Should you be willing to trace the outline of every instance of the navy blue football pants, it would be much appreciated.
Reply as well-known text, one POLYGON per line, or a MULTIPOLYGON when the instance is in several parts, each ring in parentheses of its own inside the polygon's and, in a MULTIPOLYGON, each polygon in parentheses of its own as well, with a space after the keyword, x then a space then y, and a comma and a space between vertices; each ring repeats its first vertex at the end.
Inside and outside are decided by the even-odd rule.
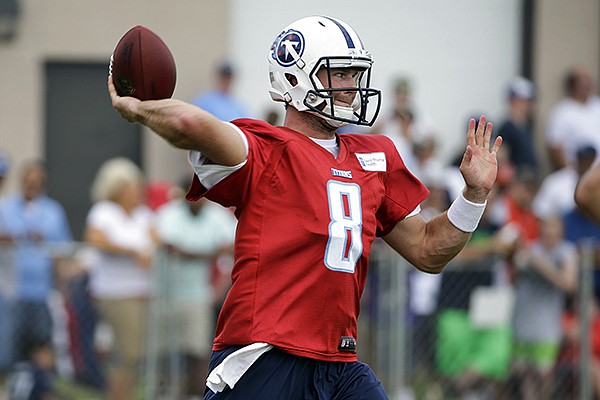
MULTIPOLYGON (((379 400, 388 399, 381 384, 369 366, 360 362, 329 362, 314 360, 287 354, 274 348, 261 356, 239 380, 233 390, 228 387, 220 393, 214 393, 207 388, 203 400, 338 400, 379 400)), ((240 347, 235 347, 213 353, 209 367, 211 371, 222 362, 224 358, 240 347)))

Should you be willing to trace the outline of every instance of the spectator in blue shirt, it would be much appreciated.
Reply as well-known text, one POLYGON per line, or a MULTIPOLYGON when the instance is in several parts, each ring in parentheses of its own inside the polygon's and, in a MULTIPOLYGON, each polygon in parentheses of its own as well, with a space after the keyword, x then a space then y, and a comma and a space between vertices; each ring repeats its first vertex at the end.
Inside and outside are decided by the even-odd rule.
POLYGON ((233 68, 229 63, 224 63, 218 67, 216 74, 216 84, 214 89, 201 93, 191 101, 193 104, 209 112, 218 118, 224 121, 231 121, 240 118, 250 117, 245 105, 238 99, 234 95, 232 91, 233 84, 236 76, 233 68))
POLYGON ((0 229, 10 240, 12 244, 10 248, 12 263, 14 270, 15 299, 13 307, 14 330, 12 336, 13 356, 16 361, 24 359, 30 343, 34 341, 51 339, 52 325, 50 313, 46 301, 53 285, 53 245, 71 240, 71 233, 63 207, 45 194, 46 170, 42 162, 34 161, 26 164, 22 170, 20 192, 6 198, 0 205, 0 229))

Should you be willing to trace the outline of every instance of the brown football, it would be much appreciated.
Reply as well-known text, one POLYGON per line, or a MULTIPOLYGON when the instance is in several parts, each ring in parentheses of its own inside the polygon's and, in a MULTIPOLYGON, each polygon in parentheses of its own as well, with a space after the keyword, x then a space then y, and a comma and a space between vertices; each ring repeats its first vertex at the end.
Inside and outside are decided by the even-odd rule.
POLYGON ((155 33, 143 26, 137 25, 125 33, 118 42, 111 57, 110 69, 117 92, 121 96, 132 96, 142 100, 155 100, 169 98, 173 95, 176 82, 176 67, 173 55, 163 40, 155 33))

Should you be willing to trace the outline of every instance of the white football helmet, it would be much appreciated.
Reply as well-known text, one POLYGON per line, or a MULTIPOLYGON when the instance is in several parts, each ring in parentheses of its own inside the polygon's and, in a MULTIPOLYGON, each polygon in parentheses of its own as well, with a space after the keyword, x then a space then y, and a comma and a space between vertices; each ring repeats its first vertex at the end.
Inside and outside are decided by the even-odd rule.
POLYGON ((333 127, 340 127, 350 123, 369 126, 373 125, 380 109, 381 97, 380 91, 369 87, 371 70, 373 60, 371 54, 365 49, 357 33, 347 24, 335 18, 324 16, 311 16, 296 21, 287 26, 277 37, 271 47, 268 58, 269 63, 270 93, 273 100, 284 102, 300 111, 307 111, 318 115, 333 127), (321 68, 326 68, 328 75, 328 81, 331 82, 330 68, 355 68, 361 71, 356 87, 332 89, 323 85, 316 75, 321 68), (352 106, 342 106, 334 104, 333 92, 356 92, 352 106))

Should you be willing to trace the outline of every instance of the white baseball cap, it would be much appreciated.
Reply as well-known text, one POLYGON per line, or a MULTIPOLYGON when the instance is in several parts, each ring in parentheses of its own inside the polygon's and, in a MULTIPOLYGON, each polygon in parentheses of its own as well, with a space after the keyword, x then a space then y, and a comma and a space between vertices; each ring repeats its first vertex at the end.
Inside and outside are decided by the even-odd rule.
POLYGON ((535 100, 536 96, 536 90, 534 84, 529 80, 521 76, 515 78, 509 83, 508 88, 508 94, 509 98, 517 97, 522 98, 528 100, 535 100))

